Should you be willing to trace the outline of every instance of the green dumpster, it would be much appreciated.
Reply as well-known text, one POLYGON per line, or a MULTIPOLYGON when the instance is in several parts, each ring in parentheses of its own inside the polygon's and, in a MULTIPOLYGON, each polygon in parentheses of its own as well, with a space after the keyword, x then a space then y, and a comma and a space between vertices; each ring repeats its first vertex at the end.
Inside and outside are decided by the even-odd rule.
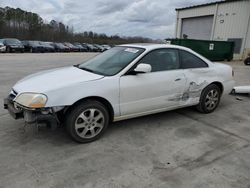
POLYGON ((212 61, 222 61, 226 60, 230 61, 233 59, 234 49, 234 42, 224 41, 214 41, 204 40, 186 39, 166 39, 167 43, 187 47, 198 53, 202 55, 208 59, 212 61))

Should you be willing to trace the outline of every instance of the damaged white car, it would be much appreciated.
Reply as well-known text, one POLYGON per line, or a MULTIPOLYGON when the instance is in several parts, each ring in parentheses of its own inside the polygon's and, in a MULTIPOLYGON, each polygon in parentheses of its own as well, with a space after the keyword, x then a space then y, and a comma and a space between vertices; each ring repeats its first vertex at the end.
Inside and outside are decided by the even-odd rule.
POLYGON ((25 122, 32 123, 48 122, 52 124, 64 123, 69 134, 74 140, 82 143, 93 141, 99 138, 104 132, 108 125, 112 122, 136 117, 175 109, 190 106, 196 106, 199 111, 205 113, 213 112, 217 107, 220 101, 222 94, 229 94, 234 86, 233 71, 231 67, 227 65, 217 63, 213 63, 190 49, 178 46, 161 44, 133 44, 131 45, 123 45, 115 47, 83 63, 78 65, 50 70, 31 75, 19 81, 12 89, 8 97, 4 101, 5 107, 14 118, 24 118, 25 122))

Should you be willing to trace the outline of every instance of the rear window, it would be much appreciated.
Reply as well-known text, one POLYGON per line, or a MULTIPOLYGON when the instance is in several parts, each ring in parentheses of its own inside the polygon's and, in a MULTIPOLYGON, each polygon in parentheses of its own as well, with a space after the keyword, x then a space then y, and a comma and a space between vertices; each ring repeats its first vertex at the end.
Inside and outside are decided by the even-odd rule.
POLYGON ((183 50, 181 50, 179 51, 181 63, 181 68, 185 69, 194 68, 201 68, 208 67, 207 62, 206 64, 203 60, 196 56, 195 55, 183 50))

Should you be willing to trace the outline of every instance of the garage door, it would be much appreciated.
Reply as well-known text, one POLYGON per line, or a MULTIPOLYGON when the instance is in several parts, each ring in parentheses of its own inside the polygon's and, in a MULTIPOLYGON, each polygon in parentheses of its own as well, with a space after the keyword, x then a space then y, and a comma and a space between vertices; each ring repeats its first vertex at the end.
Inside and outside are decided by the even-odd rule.
POLYGON ((201 17, 189 18, 182 19, 182 23, 181 36, 182 38, 197 39, 206 40, 210 40, 212 30, 213 20, 213 16, 205 16, 201 17))

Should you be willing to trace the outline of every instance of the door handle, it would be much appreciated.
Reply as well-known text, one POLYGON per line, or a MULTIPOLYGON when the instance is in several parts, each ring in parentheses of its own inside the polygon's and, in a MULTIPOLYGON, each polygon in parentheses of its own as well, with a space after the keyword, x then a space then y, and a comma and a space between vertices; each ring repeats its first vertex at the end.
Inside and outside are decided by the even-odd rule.
POLYGON ((182 78, 179 78, 175 79, 175 81, 180 81, 181 79, 182 78))

